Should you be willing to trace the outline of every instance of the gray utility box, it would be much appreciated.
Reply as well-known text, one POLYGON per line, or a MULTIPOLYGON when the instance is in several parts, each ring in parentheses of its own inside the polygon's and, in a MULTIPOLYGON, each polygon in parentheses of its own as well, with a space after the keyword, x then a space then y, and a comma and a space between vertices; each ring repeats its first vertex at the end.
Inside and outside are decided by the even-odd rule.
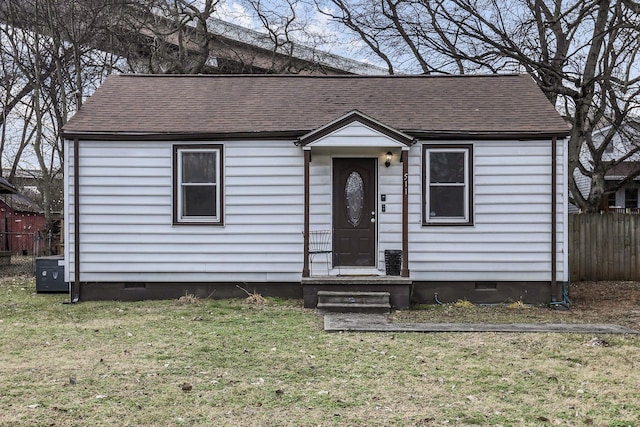
POLYGON ((69 292, 69 284, 64 281, 64 257, 62 256, 36 257, 36 292, 69 292))

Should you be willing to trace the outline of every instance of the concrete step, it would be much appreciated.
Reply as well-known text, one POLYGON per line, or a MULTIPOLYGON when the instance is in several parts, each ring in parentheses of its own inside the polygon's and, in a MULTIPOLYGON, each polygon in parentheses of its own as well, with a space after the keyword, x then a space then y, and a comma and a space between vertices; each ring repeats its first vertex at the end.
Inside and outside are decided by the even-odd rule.
POLYGON ((317 294, 318 299, 317 308, 324 312, 361 313, 388 313, 390 310, 390 293, 388 292, 329 291, 318 291, 317 294))
POLYGON ((319 303, 339 303, 354 304, 358 303, 369 304, 389 304, 390 292, 375 292, 353 291, 318 291, 318 297, 319 303))

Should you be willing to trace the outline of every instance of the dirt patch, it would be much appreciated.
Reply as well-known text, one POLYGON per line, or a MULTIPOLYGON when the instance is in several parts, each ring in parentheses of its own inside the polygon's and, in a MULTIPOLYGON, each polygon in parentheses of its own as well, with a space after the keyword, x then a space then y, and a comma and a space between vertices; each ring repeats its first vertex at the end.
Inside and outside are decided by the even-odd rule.
POLYGON ((580 282, 571 284, 570 297, 572 304, 570 312, 573 318, 596 323, 613 323, 640 330, 640 282, 580 282))
POLYGON ((581 323, 614 324, 640 331, 640 282, 611 282, 578 282, 571 285, 569 296, 571 303, 569 310, 554 309, 548 306, 532 306, 524 304, 487 305, 475 305, 466 301, 441 305, 425 305, 415 306, 408 310, 394 312, 390 319, 394 322, 423 322, 432 323, 436 322, 471 323, 581 323))

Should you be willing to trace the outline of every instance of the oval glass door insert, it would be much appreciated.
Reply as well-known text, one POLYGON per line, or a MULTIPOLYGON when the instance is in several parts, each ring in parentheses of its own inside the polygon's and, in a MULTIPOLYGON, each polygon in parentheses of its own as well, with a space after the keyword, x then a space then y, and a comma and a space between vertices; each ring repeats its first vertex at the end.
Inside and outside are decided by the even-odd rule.
POLYGON ((358 172, 354 171, 347 177, 345 188, 345 196, 347 216, 348 221, 353 227, 357 227, 362 220, 364 207, 364 184, 361 176, 358 172))

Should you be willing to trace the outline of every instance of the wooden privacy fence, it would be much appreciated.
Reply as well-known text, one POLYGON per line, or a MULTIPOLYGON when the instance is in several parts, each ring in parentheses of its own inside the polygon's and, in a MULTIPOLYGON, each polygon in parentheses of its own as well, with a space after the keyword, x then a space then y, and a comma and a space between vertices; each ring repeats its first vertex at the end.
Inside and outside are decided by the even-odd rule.
POLYGON ((590 214, 582 213, 569 215, 569 253, 571 281, 627 280, 640 281, 640 215, 616 213, 590 214))

